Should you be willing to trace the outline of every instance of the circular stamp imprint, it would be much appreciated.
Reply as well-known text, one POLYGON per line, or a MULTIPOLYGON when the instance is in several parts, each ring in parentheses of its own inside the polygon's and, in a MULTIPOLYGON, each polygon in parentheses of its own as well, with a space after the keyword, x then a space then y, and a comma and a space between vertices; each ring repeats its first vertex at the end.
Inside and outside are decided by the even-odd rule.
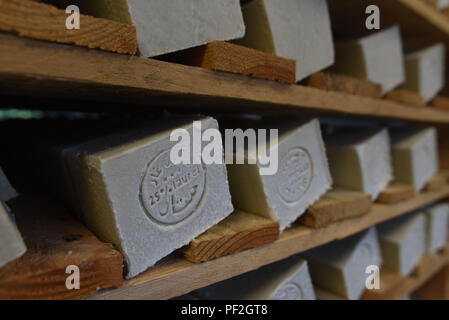
POLYGON ((304 293, 302 289, 298 284, 291 282, 290 282, 281 286, 276 292, 273 298, 276 300, 303 300, 304 298, 304 293))
POLYGON ((310 186, 313 178, 313 165, 311 157, 307 150, 298 147, 291 150, 283 157, 280 163, 280 168, 278 186, 278 190, 281 197, 286 203, 291 204, 300 201, 303 196, 310 186))
POLYGON ((185 165, 174 165, 170 159, 170 151, 165 151, 152 160, 149 164, 143 178, 140 188, 140 196, 142 204, 149 218, 161 225, 174 225, 183 221, 194 213, 200 202, 205 191, 206 174, 203 166, 199 164, 185 165))

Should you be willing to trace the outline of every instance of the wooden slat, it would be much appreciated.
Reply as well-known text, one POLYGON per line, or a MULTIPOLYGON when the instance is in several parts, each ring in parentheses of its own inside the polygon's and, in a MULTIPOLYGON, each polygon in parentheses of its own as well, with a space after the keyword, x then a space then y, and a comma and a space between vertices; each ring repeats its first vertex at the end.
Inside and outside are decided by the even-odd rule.
POLYGON ((214 110, 225 110, 229 112, 255 112, 288 113, 295 112, 303 115, 309 112, 390 118, 426 122, 449 123, 449 112, 428 108, 417 108, 411 112, 409 106, 388 101, 357 96, 296 85, 289 85, 225 73, 220 73, 193 67, 180 65, 136 57, 132 57, 27 39, 0 33, 0 95, 27 95, 69 99, 90 99, 109 102, 143 104, 147 108, 151 105, 159 107, 166 106, 188 107, 191 112, 193 107, 210 112, 214 110))
MULTIPOLYGON (((428 4, 420 0, 396 0, 405 8, 407 8, 427 21, 427 22, 446 34, 449 35, 449 20, 445 14, 428 5, 428 4)), ((419 28, 416 25, 415 28, 419 28)))
POLYGON ((427 4, 433 8, 434 9, 440 10, 438 8, 438 6, 439 0, 420 0, 423 2, 427 4))
POLYGON ((376 201, 379 203, 388 204, 397 203, 397 202, 412 198, 415 194, 415 190, 414 190, 413 186, 406 184, 397 182, 393 182, 385 189, 381 193, 376 201))
POLYGON ((432 300, 449 300, 449 263, 445 266, 435 275, 415 292, 418 297, 420 298, 432 300))
MULTIPOLYGON (((401 201, 411 198, 415 196, 414 186, 399 182, 392 182, 388 187, 381 192, 377 200, 378 203, 389 204, 395 203, 401 201)), ((447 170, 444 170, 434 175, 426 185, 423 190, 428 191, 437 190, 444 186, 448 184, 449 174, 447 170)))
POLYGON ((236 211, 227 218, 190 242, 190 244, 181 250, 182 253, 186 259, 192 262, 197 263, 208 261, 227 255, 236 253, 246 249, 255 248, 273 242, 279 238, 279 224, 273 221, 253 214, 240 211, 236 211))
POLYGON ((359 216, 368 213, 371 207, 371 201, 370 196, 363 193, 337 189, 328 192, 316 203, 307 210, 305 214, 301 218, 301 223, 308 227, 317 228, 321 228, 325 227, 331 223, 359 216))
POLYGON ((94 293, 100 288, 120 287, 123 282, 123 259, 120 253, 107 244, 101 242, 81 224, 73 219, 62 207, 43 195, 33 195, 31 196, 22 196, 9 202, 10 207, 15 215, 18 227, 27 245, 27 251, 23 256, 0 269, 0 299, 81 299, 94 293), (66 268, 71 265, 78 266, 80 271, 80 290, 68 290, 66 286, 66 279, 70 275, 66 273, 66 268))
POLYGON ((319 229, 314 229, 303 226, 297 225, 285 231, 281 236, 279 240, 261 247, 244 251, 200 264, 195 264, 178 257, 169 257, 138 277, 125 282, 124 286, 117 289, 101 292, 90 299, 166 299, 182 295, 191 291, 256 269, 267 264, 284 259, 290 256, 337 239, 341 239, 365 229, 373 225, 414 210, 425 205, 449 196, 449 185, 436 191, 419 194, 412 199, 392 205, 374 204, 370 212, 363 216, 334 223, 325 228, 319 229))
POLYGON ((425 104, 423 99, 419 94, 415 92, 402 89, 397 89, 388 93, 385 97, 386 99, 400 103, 401 103, 416 107, 425 107, 425 104))
POLYGON ((382 98, 382 87, 369 81, 345 75, 329 73, 330 72, 319 72, 310 76, 307 82, 308 86, 324 90, 333 91, 337 91, 359 96, 364 96, 374 98, 382 98))
POLYGON ((17 33, 21 36, 44 40, 70 44, 120 53, 136 54, 137 50, 137 39, 136 28, 131 25, 123 24, 104 19, 96 18, 85 15, 80 15, 80 29, 76 30, 70 30, 66 28, 66 20, 69 15, 63 10, 58 9, 53 6, 35 1, 27 0, 0 0, 0 30, 17 33))
POLYGON ((216 41, 203 46, 185 50, 165 55, 161 58, 165 61, 180 63, 192 66, 196 66, 215 71, 222 71, 251 76, 255 78, 271 80, 293 84, 296 82, 296 61, 279 57, 246 47, 223 41, 216 41))
MULTIPOLYGON (((430 102, 429 106, 437 108, 449 110, 449 98, 441 96, 437 96, 430 102)), ((449 21, 449 16, 448 19, 449 21)))

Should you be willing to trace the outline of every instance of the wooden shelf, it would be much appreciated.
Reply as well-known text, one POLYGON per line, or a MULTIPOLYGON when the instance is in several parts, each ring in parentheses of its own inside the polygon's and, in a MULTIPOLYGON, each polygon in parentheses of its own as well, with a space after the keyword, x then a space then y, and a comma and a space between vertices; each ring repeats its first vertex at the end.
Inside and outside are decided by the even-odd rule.
MULTIPOLYGON (((258 113, 279 114, 303 114, 366 117, 407 121, 449 124, 449 110, 425 107, 417 108, 403 103, 324 90, 293 84, 285 84, 223 72, 217 72, 189 66, 61 44, 22 38, 15 35, 0 32, 0 96, 3 102, 1 107, 16 106, 25 102, 44 101, 50 103, 54 101, 64 108, 64 105, 87 105, 87 110, 96 111, 96 103, 114 108, 131 104, 147 110, 160 110, 161 106, 190 111, 258 113)), ((324 228, 318 229, 309 228, 298 224, 284 232, 278 240, 272 243, 199 264, 192 263, 176 254, 171 255, 143 274, 124 283, 121 287, 102 291, 95 294, 89 299, 163 299, 172 298, 202 287, 227 279, 338 239, 344 238, 377 224, 449 196, 449 186, 446 185, 395 204, 374 204, 368 214, 330 224, 324 228)), ((409 48, 443 42, 449 47, 449 16, 436 10, 421 0, 377 0, 368 4, 381 4, 383 26, 399 22, 404 36, 405 47, 409 48)), ((384 289, 365 297, 380 299, 399 299, 414 291, 449 262, 449 247, 441 252, 426 255, 413 275, 409 277, 401 277, 386 270, 382 271, 384 289)), ((364 13, 355 9, 346 10, 339 0, 329 0, 333 2, 338 1, 342 19, 346 21, 337 32, 349 36, 361 31, 350 23, 364 21, 349 15, 364 13)), ((41 255, 38 246, 33 254, 41 255)), ((108 282, 104 286, 115 285, 108 282)))
POLYGON ((370 212, 363 216, 334 223, 322 229, 313 229, 298 225, 289 229, 282 234, 279 240, 265 246, 245 251, 200 264, 195 264, 176 256, 169 256, 154 267, 136 278, 126 281, 123 287, 101 292, 90 298, 93 299, 166 299, 185 294, 191 291, 256 269, 264 265, 284 259, 290 256, 337 239, 341 239, 379 223, 419 208, 428 204, 449 196, 449 186, 445 186, 437 190, 431 191, 420 194, 411 199, 391 205, 374 204, 370 212))
POLYGON ((336 40, 343 40, 349 38, 365 35, 370 33, 377 32, 377 30, 368 30, 365 26, 366 15, 365 10, 368 5, 378 5, 381 15, 381 28, 385 28, 395 24, 400 24, 404 47, 408 49, 432 45, 438 42, 442 42, 449 46, 449 15, 445 12, 439 11, 431 5, 422 0, 347 0, 343 1, 335 0, 329 0, 329 5, 333 29, 336 40))
MULTIPOLYGON (((416 291, 418 289, 449 263, 449 245, 446 245, 446 247, 435 253, 428 253, 423 257, 414 271, 410 276, 404 277, 385 268, 380 271, 380 290, 367 290, 362 297, 362 300, 400 300, 405 298, 416 291)), ((315 289, 318 299, 323 300, 343 300, 343 298, 325 290, 316 287, 315 289)))
POLYGON ((395 0, 405 8, 413 12, 429 23, 431 25, 439 29, 443 33, 447 36, 449 36, 449 16, 433 7, 428 3, 424 0, 395 0))
POLYGON ((149 59, 128 56, 77 47, 22 38, 12 35, 0 33, 0 95, 4 95, 2 107, 22 96, 42 97, 59 99, 59 108, 69 104, 71 99, 101 101, 110 104, 130 103, 146 106, 174 106, 179 109, 200 110, 207 112, 221 111, 236 112, 254 112, 312 114, 333 114, 385 118, 414 121, 440 123, 449 123, 449 111, 432 108, 416 108, 390 101, 357 96, 296 85, 283 84, 272 81, 255 79, 245 76, 207 70, 149 59))

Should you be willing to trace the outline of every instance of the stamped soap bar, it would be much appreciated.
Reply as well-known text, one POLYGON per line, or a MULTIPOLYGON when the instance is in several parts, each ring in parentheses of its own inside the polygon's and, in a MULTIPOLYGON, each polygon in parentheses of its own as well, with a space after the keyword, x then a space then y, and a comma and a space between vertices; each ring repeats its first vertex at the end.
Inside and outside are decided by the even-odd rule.
POLYGON ((446 203, 439 203, 423 209, 424 214, 426 218, 427 246, 427 250, 431 252, 437 251, 444 247, 448 243, 449 221, 449 205, 446 203))
POLYGON ((213 41, 219 41, 230 40, 243 37, 245 33, 245 28, 239 0, 114 0, 51 0, 59 2, 60 6, 79 5, 82 13, 134 25, 137 30, 137 37, 140 54, 145 57, 150 57, 181 50, 206 44, 213 41))
POLYGON ((329 14, 326 0, 253 0, 243 5, 242 9, 246 26, 246 36, 239 43, 249 47, 282 57, 296 60, 296 80, 298 81, 333 64, 335 55, 329 14))
POLYGON ((430 47, 409 53, 405 57, 406 82, 403 84, 403 88, 409 90, 417 92, 422 97, 424 102, 427 103, 435 97, 439 91, 443 89, 445 81, 445 49, 444 44, 437 44, 430 47))
POLYGON ((383 223, 378 226, 379 238, 385 267, 402 275, 407 276, 412 272, 426 251, 426 219, 422 213, 411 213, 383 223))
POLYGON ((394 174, 396 180, 413 186, 416 191, 422 190, 432 177, 438 172, 439 168, 437 137, 437 132, 435 128, 430 127, 428 128, 399 128, 391 131, 392 145, 392 151, 394 174))
MULTIPOLYGON (((218 123, 212 118, 202 118, 171 121, 150 122, 145 126, 113 135, 99 137, 80 144, 60 149, 68 170, 84 221, 91 230, 103 240, 112 243, 124 254, 127 270, 126 277, 130 278, 142 272, 170 253, 188 243, 194 238, 226 217, 233 211, 229 190, 225 164, 205 164, 202 160, 197 164, 174 164, 171 157, 171 150, 178 142, 170 141, 170 134, 176 129, 184 129, 192 138, 193 120, 200 120, 202 132, 209 129, 218 129, 218 123)), ((187 147, 187 151, 194 152, 187 147)))
POLYGON ((405 80, 404 59, 400 31, 399 26, 394 26, 368 36, 352 41, 342 43, 336 46, 336 61, 332 68, 334 72, 338 73, 351 75, 381 85, 383 93, 387 93, 404 82, 405 80))
POLYGON ((343 188, 362 192, 370 195, 373 200, 377 198, 379 194, 389 183, 392 179, 392 171, 390 151, 390 141, 387 129, 353 129, 346 131, 337 133, 326 138, 326 145, 330 168, 335 186, 343 188))
POLYGON ((309 273, 307 264, 308 263, 296 255, 285 260, 268 265, 261 268, 227 280, 212 285, 198 290, 195 293, 202 298, 220 300, 315 300, 315 293, 309 273))
MULTIPOLYGON (((271 154, 276 147, 278 165, 275 174, 261 174, 261 170, 264 166, 258 160, 256 164, 250 164, 247 158, 244 164, 228 164, 228 172, 231 192, 234 205, 238 208, 248 212, 255 213, 279 222, 281 232, 301 216, 309 206, 316 202, 332 186, 332 181, 328 167, 325 149, 322 139, 319 121, 315 119, 307 122, 295 121, 289 121, 281 123, 265 123, 264 128, 279 130, 279 141, 277 146, 269 144, 266 148, 271 154)), ((259 148, 261 143, 266 141, 259 141, 259 148)))
POLYGON ((302 254, 308 262, 313 283, 318 286, 347 299, 354 300, 360 298, 366 287, 366 282, 367 276, 366 271, 368 266, 375 266, 380 268, 382 264, 381 254, 375 227, 369 229, 360 233, 341 240, 335 241, 320 247, 307 251, 302 254))

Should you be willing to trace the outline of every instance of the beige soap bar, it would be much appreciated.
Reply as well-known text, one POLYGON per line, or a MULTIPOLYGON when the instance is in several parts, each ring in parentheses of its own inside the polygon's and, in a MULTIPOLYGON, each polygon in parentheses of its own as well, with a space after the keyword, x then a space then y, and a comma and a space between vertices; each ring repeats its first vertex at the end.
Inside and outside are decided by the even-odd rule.
POLYGON ((370 195, 374 201, 383 189, 387 186, 392 179, 392 171, 390 151, 390 143, 387 129, 352 129, 347 131, 342 132, 329 136, 326 140, 326 145, 330 168, 332 175, 335 187, 363 192, 370 195))
POLYGON ((399 128, 391 131, 392 145, 392 152, 394 176, 396 180, 413 186, 416 191, 421 191, 433 176, 438 172, 439 168, 437 137, 437 132, 435 128, 430 127, 428 128, 420 128, 416 129, 406 128, 399 128))
POLYGON ((256 160, 254 165, 249 163, 247 154, 243 164, 228 164, 228 172, 231 192, 234 205, 240 209, 266 217, 279 222, 281 232, 296 220, 331 187, 332 181, 328 167, 324 145, 322 139, 319 121, 315 119, 307 122, 291 121, 280 123, 264 124, 264 128, 279 130, 279 142, 277 146, 268 144, 266 148, 271 154, 276 147, 279 156, 275 157, 278 162, 277 170, 271 175, 261 175, 261 168, 267 167, 256 160))
POLYGON ((261 268, 195 291, 197 295, 203 298, 218 300, 315 300, 315 294, 311 279, 308 270, 307 262, 298 256, 294 256, 285 260, 261 267, 261 268))
MULTIPOLYGON (((61 159, 61 168, 67 172, 66 180, 61 183, 69 190, 74 191, 75 209, 81 210, 83 219, 87 225, 100 239, 114 244, 124 255, 127 269, 125 277, 130 278, 139 274, 175 250, 187 244, 194 238, 226 217, 233 211, 229 190, 225 164, 174 164, 171 159, 171 150, 178 143, 170 140, 170 134, 176 129, 184 129, 192 138, 193 120, 201 121, 201 134, 208 129, 218 129, 218 123, 212 118, 185 118, 181 119, 153 121, 133 129, 107 136, 100 136, 85 142, 58 148, 61 159)), ((193 153, 192 149, 186 148, 189 152, 193 153)), ((202 141, 202 148, 207 144, 202 141)))
POLYGON ((326 0, 253 0, 243 5, 242 9, 246 27, 246 36, 237 43, 259 50, 286 58, 296 60, 296 80, 298 81, 333 64, 335 55, 329 14, 326 0))
POLYGON ((332 70, 337 73, 346 74, 354 76, 381 85, 384 95, 405 81, 404 59, 402 49, 400 30, 397 25, 368 36, 352 41, 342 43, 336 46, 336 60, 332 70))
POLYGON ((426 252, 426 219, 422 213, 411 213, 378 225, 379 238, 385 267, 402 275, 407 276, 411 273, 426 252))
POLYGON ((427 244, 427 250, 431 252, 437 251, 444 247, 448 243, 449 221, 449 204, 445 203, 439 203, 423 209, 426 220, 427 244))
POLYGON ((113 0, 52 0, 59 1, 60 6, 73 5, 79 5, 82 13, 134 25, 137 30, 137 37, 140 54, 145 57, 151 57, 202 45, 215 41, 231 40, 243 37, 245 33, 245 28, 239 0, 113 0))
POLYGON ((317 286, 350 300, 355 300, 360 298, 366 287, 366 280, 368 276, 366 270, 368 266, 374 265, 380 268, 382 264, 382 259, 377 236, 376 229, 373 227, 360 233, 341 240, 335 241, 320 247, 307 251, 302 254, 308 262, 313 283, 317 286))
POLYGON ((405 56, 405 60, 406 80, 402 87, 405 89, 417 92, 422 97, 424 102, 426 103, 430 101, 443 89, 445 82, 445 48, 444 44, 437 44, 430 47, 410 53, 405 56))

